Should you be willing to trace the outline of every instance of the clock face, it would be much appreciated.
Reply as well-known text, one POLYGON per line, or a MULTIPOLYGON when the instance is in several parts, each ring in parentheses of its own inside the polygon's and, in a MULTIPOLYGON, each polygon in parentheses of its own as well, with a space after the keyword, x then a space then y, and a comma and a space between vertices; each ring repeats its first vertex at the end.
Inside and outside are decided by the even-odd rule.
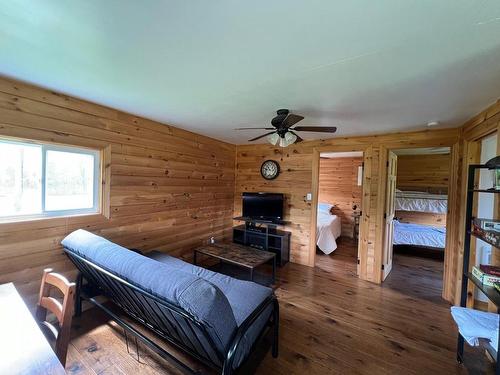
POLYGON ((279 166, 279 165, 276 161, 272 160, 268 160, 264 162, 263 163, 261 167, 261 173, 262 177, 268 180, 271 180, 277 177, 280 171, 279 166))

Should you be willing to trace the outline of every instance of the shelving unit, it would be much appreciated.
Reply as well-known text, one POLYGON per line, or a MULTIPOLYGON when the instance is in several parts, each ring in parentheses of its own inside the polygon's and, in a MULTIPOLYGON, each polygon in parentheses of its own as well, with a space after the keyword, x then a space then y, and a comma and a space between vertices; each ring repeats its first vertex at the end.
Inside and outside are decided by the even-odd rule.
MULTIPOLYGON (((278 266, 283 266, 289 261, 290 249, 290 240, 291 232, 277 229, 275 225, 269 224, 268 222, 248 221, 245 224, 233 227, 233 242, 240 244, 275 253, 278 266), (262 224, 256 227, 256 223, 262 224)), ((235 218, 235 220, 241 220, 241 218, 235 218)))
MULTIPOLYGON (((500 165, 496 163, 491 167, 491 161, 498 161, 498 157, 485 164, 478 164, 470 165, 468 171, 468 179, 466 207, 465 230, 463 265, 463 271, 460 306, 466 307, 468 292, 468 281, 471 281, 480 291, 484 293, 491 302, 496 305, 498 314, 500 311, 500 293, 494 287, 486 286, 470 272, 470 257, 471 241, 472 237, 478 238, 492 245, 494 249, 498 250, 500 248, 490 240, 477 231, 472 230, 474 193, 484 193, 499 194, 500 190, 490 189, 480 189, 474 188, 476 171, 483 169, 500 169, 500 165)), ((459 332, 458 338, 457 351, 457 359, 461 364, 463 361, 464 339, 459 332)), ((495 347, 493 358, 496 358, 496 367, 495 374, 500 375, 500 352, 495 347)), ((499 326, 499 335, 500 333, 500 324, 499 326)), ((491 353, 491 349, 488 351, 491 353)))
POLYGON ((496 306, 500 306, 500 293, 493 287, 485 285, 471 273, 468 273, 468 279, 475 284, 477 288, 487 296, 496 306))

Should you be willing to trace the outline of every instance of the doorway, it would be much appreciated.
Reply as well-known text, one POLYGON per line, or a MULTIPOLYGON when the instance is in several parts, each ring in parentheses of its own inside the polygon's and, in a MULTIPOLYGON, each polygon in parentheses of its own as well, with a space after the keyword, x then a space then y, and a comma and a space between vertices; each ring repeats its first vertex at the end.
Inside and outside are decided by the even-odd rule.
POLYGON ((349 152, 320 152, 319 157, 318 188, 318 200, 316 216, 316 265, 327 269, 335 264, 329 261, 334 257, 341 259, 349 267, 356 268, 359 236, 359 227, 362 209, 363 163, 363 151, 351 151, 349 152))
POLYGON ((408 286, 408 290, 419 290, 420 295, 425 292, 429 298, 440 298, 443 286, 443 276, 446 242, 446 221, 448 202, 448 195, 449 175, 451 160, 451 147, 435 147, 433 148, 420 148, 394 149, 389 151, 387 167, 386 202, 384 217, 384 254, 382 272, 382 279, 388 278, 393 269, 399 268, 397 274, 410 274, 419 280, 420 286, 408 286), (427 280, 424 288, 421 287, 423 279, 427 280))

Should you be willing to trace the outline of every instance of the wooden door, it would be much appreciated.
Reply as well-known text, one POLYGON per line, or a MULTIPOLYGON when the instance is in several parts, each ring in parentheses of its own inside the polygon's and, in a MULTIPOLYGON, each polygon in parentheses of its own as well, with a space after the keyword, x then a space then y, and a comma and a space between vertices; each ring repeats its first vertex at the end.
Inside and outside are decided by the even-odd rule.
POLYGON ((394 220, 395 216, 395 195, 396 189, 397 167, 397 155, 391 151, 389 151, 387 165, 387 173, 386 196, 384 219, 384 230, 383 251, 382 276, 382 282, 388 276, 392 269, 393 251, 394 220))

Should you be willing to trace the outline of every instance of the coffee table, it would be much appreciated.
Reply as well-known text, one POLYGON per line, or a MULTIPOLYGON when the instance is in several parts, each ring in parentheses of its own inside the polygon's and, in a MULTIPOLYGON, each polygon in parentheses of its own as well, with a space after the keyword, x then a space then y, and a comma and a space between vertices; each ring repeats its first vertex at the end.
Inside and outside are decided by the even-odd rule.
POLYGON ((249 247, 233 243, 217 243, 215 244, 204 245, 194 249, 194 258, 193 263, 197 266, 197 254, 200 253, 218 259, 223 262, 244 268, 249 270, 250 274, 250 280, 254 282, 254 270, 259 266, 272 261, 272 283, 275 283, 276 263, 276 257, 275 253, 256 249, 249 247))

